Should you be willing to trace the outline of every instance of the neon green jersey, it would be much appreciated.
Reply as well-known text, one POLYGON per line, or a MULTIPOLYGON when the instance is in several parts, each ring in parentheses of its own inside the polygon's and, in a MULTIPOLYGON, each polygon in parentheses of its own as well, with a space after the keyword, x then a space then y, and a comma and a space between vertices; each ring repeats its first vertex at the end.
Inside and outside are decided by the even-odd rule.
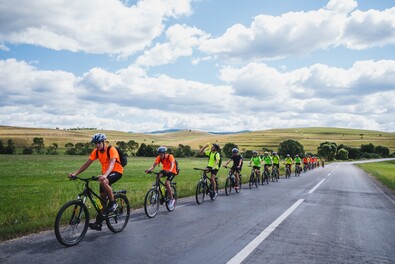
POLYGON ((279 156, 277 155, 273 156, 272 157, 273 164, 279 164, 280 160, 279 156))
POLYGON ((209 156, 208 167, 210 167, 214 169, 219 169, 220 154, 217 152, 211 152, 211 150, 208 150, 205 152, 206 156, 209 156))
POLYGON ((251 161, 253 165, 253 166, 260 167, 261 167, 262 160, 260 156, 256 156, 255 158, 254 155, 251 159, 251 161))
POLYGON ((294 161, 296 162, 294 163, 301 163, 301 158, 300 157, 296 157, 294 161))
POLYGON ((285 163, 288 164, 292 164, 293 162, 292 158, 291 157, 287 158, 289 157, 285 158, 285 163))
POLYGON ((271 156, 263 156, 263 160, 265 165, 272 165, 272 160, 271 156))

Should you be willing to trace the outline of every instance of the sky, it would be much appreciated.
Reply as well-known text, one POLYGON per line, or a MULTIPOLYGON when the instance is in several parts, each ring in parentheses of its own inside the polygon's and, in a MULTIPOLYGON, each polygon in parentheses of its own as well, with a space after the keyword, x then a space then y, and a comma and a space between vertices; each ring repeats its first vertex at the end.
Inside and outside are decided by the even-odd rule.
POLYGON ((395 132, 395 0, 276 0, 77 0, 5 0, 0 2, 0 125, 45 128, 93 128, 135 132, 145 132, 170 129, 190 129, 211 132, 227 132, 306 127, 338 127, 395 132))

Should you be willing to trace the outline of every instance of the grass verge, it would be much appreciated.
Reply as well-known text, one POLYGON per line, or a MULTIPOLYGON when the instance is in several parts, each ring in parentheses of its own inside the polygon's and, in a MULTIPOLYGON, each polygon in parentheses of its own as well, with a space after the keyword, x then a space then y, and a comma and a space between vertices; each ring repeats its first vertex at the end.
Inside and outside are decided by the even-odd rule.
POLYGON ((395 176, 394 172, 395 170, 395 161, 385 161, 387 162, 368 163, 358 164, 358 166, 368 173, 372 175, 378 180, 390 189, 395 190, 395 176))

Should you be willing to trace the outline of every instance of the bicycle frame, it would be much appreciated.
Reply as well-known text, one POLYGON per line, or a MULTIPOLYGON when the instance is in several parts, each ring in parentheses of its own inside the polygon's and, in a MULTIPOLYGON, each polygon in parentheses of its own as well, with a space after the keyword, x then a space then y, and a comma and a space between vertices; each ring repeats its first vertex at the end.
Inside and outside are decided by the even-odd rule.
MULTIPOLYGON (((161 177, 159 177, 160 173, 158 172, 154 172, 152 173, 156 174, 156 179, 154 183, 152 184, 152 188, 154 188, 157 192, 158 190, 160 201, 161 206, 164 202, 167 202, 171 199, 165 195, 167 189, 165 183, 161 181, 161 177), (163 186, 165 190, 165 193, 162 192, 162 188, 159 187, 163 186)), ((174 186, 177 184, 174 182, 170 182, 170 186, 174 186)))

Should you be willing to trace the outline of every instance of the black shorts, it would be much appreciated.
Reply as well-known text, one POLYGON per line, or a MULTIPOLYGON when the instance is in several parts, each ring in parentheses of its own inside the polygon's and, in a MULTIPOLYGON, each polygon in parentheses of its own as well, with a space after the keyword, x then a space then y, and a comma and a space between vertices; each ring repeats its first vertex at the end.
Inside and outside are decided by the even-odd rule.
MULTIPOLYGON (((108 175, 107 179, 109 180, 109 184, 110 186, 114 183, 118 181, 122 176, 122 174, 117 172, 112 172, 108 175)), ((100 193, 105 193, 105 191, 100 184, 100 193)))
POLYGON ((277 167, 279 170, 279 164, 273 164, 273 166, 277 167))
POLYGON ((242 168, 232 167, 231 169, 233 172, 240 173, 242 168))
POLYGON ((256 170, 260 170, 262 168, 258 166, 253 166, 253 169, 256 170))
POLYGON ((217 175, 218 171, 218 169, 214 169, 211 167, 207 166, 206 168, 210 171, 208 172, 211 172, 211 174, 217 175))
POLYGON ((160 171, 160 173, 165 177, 167 177, 167 180, 171 182, 174 178, 175 176, 175 174, 171 172, 167 172, 164 170, 160 171))

